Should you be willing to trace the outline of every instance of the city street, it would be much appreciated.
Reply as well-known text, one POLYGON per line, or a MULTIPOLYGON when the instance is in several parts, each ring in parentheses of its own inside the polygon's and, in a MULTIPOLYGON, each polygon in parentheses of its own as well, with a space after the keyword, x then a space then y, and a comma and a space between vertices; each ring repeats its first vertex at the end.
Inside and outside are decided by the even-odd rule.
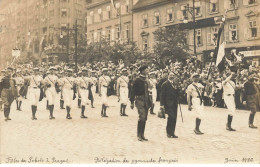
MULTIPOLYGON (((129 104, 126 111, 129 117, 119 117, 119 108, 120 104, 115 96, 109 97, 111 106, 107 109, 108 118, 101 118, 100 114, 101 104, 98 96, 94 103, 96 108, 92 109, 88 104, 85 114, 89 119, 80 119, 80 109, 76 107, 77 99, 74 102, 74 106, 71 112, 72 120, 66 120, 66 110, 59 110, 59 99, 57 99, 54 112, 55 120, 49 120, 49 113, 45 108, 46 103, 45 99, 39 103, 37 114, 38 121, 31 121, 31 112, 29 100, 24 100, 22 107, 22 111, 16 111, 16 106, 15 102, 13 103, 10 116, 12 120, 8 122, 4 122, 3 111, 0 118, 1 123, 0 140, 1 151, 0 158, 2 163, 53 163, 57 164, 62 163, 89 163, 93 164, 98 163, 102 164, 121 163, 129 164, 142 163, 152 164, 167 163, 175 164, 190 163, 218 163, 222 164, 239 163, 260 163, 260 136, 259 129, 256 130, 248 128, 248 121, 249 111, 237 110, 237 114, 234 117, 232 125, 237 131, 233 132, 227 131, 225 128, 227 117, 227 110, 210 107, 205 107, 205 119, 202 120, 201 129, 205 134, 200 136, 195 135, 193 131, 195 124, 195 116, 192 111, 188 111, 186 105, 181 105, 184 119, 182 124, 180 111, 178 114, 176 133, 179 139, 171 139, 167 138, 165 130, 167 119, 161 119, 153 115, 149 114, 145 132, 145 136, 150 140, 146 142, 137 141, 136 130, 138 116, 136 109, 131 110, 129 104)), ((257 113, 255 119, 255 125, 260 127, 260 114, 257 113)), ((156 114, 159 109, 159 103, 157 103, 155 108, 156 114)))

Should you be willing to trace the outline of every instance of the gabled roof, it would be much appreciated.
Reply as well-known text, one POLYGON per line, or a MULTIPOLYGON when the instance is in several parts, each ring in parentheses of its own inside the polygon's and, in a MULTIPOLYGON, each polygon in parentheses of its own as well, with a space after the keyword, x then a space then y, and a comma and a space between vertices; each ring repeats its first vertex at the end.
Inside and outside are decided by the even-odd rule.
POLYGON ((173 2, 173 0, 140 0, 134 5, 133 10, 139 10, 143 9, 148 8, 151 6, 158 5, 158 4, 162 4, 170 2, 173 2))

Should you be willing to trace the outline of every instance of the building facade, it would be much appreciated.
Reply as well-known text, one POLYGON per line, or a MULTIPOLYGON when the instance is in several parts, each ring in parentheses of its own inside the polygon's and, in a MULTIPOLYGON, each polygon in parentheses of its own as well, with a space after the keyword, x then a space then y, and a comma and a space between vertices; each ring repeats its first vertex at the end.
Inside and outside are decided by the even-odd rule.
POLYGON ((0 33, 0 39, 1 61, 2 64, 10 59, 12 49, 16 47, 21 49, 21 55, 27 55, 45 59, 50 55, 60 55, 61 53, 68 54, 68 50, 73 49, 73 40, 74 36, 73 31, 70 31, 70 35, 67 36, 69 33, 68 29, 73 29, 76 21, 77 20, 79 38, 85 38, 86 13, 85 8, 86 0, 22 0, 11 0, 13 1, 3 0, 0 4, 1 7, 0 12, 1 16, 0 22, 0 26, 5 27, 0 33), (9 45, 5 42, 8 41, 9 45), (6 60, 3 58, 8 57, 6 60))
POLYGON ((185 8, 189 3, 189 7, 193 7, 193 2, 190 0, 153 0, 149 1, 143 0, 139 0, 133 9, 134 15, 134 33, 133 40, 137 41, 139 48, 145 51, 153 51, 154 42, 155 44, 153 33, 157 28, 168 26, 180 25, 180 27, 186 31, 187 37, 187 43, 190 45, 191 53, 193 53, 194 43, 193 32, 193 28, 195 28, 195 38, 197 54, 199 56, 206 62, 209 57, 210 52, 214 50, 216 43, 219 26, 218 20, 226 13, 226 19, 224 29, 224 36, 227 43, 226 48, 226 52, 230 52, 233 48, 242 53, 247 57, 252 57, 257 62, 259 59, 255 57, 260 56, 259 52, 260 48, 260 34, 259 30, 260 18, 259 14, 260 0, 215 0, 201 1, 195 0, 195 16, 196 24, 193 23, 192 16, 185 8))
POLYGON ((114 1, 108 0, 94 0, 88 2, 86 7, 87 11, 87 27, 88 41, 89 43, 93 42, 97 42, 103 38, 111 42, 126 42, 133 41, 133 15, 132 10, 134 2, 133 0, 112 0, 114 1))

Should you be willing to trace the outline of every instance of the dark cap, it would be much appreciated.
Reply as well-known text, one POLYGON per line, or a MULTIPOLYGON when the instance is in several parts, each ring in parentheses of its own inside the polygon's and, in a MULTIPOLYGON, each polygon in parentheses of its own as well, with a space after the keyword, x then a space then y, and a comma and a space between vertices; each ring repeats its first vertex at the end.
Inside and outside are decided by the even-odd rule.
POLYGON ((13 72, 13 68, 12 67, 8 67, 7 70, 12 70, 13 72))
POLYGON ((144 65, 140 67, 139 70, 141 72, 148 68, 148 66, 144 65))

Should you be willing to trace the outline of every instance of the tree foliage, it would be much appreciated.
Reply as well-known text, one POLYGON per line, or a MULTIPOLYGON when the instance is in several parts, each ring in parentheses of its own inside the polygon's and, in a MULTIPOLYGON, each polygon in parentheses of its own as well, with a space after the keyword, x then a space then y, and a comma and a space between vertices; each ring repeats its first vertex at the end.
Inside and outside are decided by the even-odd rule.
POLYGON ((183 61, 188 58, 187 57, 191 56, 187 53, 189 50, 189 46, 188 46, 185 32, 181 30, 177 26, 175 27, 165 27, 157 29, 153 34, 154 34, 155 43, 154 48, 154 53, 156 57, 157 62, 165 66, 169 60, 175 61, 176 60, 183 61))

